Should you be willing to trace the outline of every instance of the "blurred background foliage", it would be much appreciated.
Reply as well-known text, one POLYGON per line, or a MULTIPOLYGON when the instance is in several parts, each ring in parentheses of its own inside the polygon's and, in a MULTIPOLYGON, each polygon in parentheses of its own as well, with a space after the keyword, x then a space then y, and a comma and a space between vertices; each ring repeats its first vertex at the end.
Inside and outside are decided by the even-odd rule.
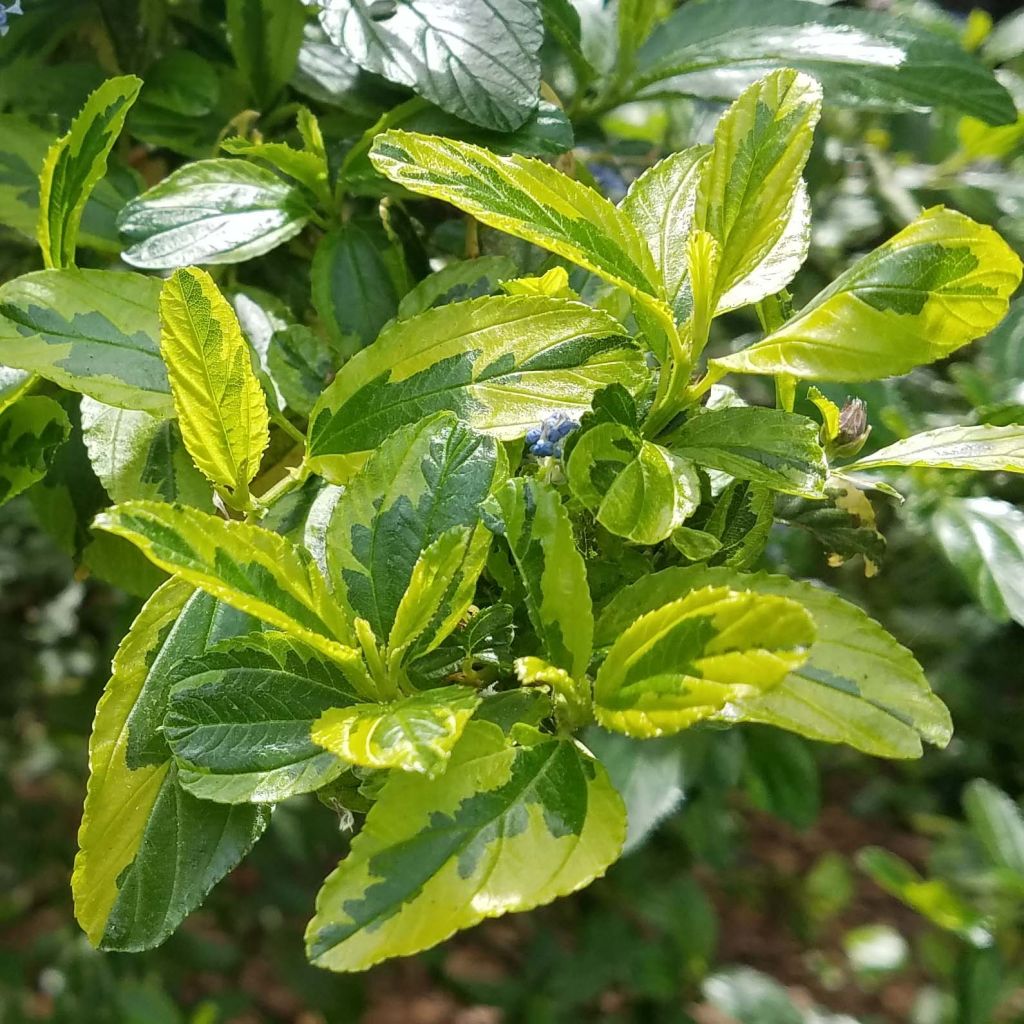
MULTIPOLYGON (((0 509, 0 767, 0 1021, 156 1024, 280 1021, 383 1024, 466 1024, 911 1022, 915 1024, 977 1024, 1024 1021, 1024 819, 1015 800, 1024 790, 1024 484, 1020 477, 911 470, 888 478, 906 500, 871 494, 886 553, 879 575, 867 577, 860 553, 876 554, 879 538, 863 519, 827 520, 795 504, 772 540, 763 566, 828 582, 864 606, 915 652, 957 723, 954 742, 914 763, 881 762, 756 727, 699 732, 638 747, 622 737, 592 735, 631 805, 630 853, 599 884, 550 908, 485 924, 429 953, 354 977, 329 975, 305 964, 300 938, 318 883, 345 844, 336 815, 309 797, 278 808, 265 841, 163 948, 137 956, 96 954, 74 924, 68 883, 86 771, 86 739, 112 654, 150 582, 122 551, 99 551, 79 527, 105 499, 66 448, 41 487, 0 509), (821 555, 821 537, 850 560, 835 568, 821 555)), ((23 115, 49 132, 64 130, 90 89, 114 70, 138 23, 158 37, 172 28, 181 47, 138 68, 149 83, 130 130, 151 147, 137 171, 153 180, 182 158, 208 154, 226 123, 244 107, 223 41, 208 26, 223 24, 223 4, 52 0, 22 0, 25 14, 0 41, 0 111, 23 115), (159 83, 170 62, 188 62, 201 117, 159 83)), ((998 128, 948 114, 881 115, 826 108, 807 173, 815 213, 811 257, 795 286, 797 304, 929 205, 944 202, 994 226, 1024 254, 1024 120, 998 128)), ((1004 325, 962 354, 899 379, 829 394, 867 401, 873 446, 951 422, 1024 423, 1024 301, 1018 299, 1004 325)), ((576 127, 576 156, 613 200, 658 156, 707 139, 721 107, 692 100, 636 102, 576 127)), ((932 25, 993 65, 1024 113, 1024 12, 952 14, 922 0, 871 4, 932 25)), ((356 138, 396 96, 345 86, 344 103, 310 59, 293 79, 296 100, 318 102, 330 138, 356 138)), ((247 272, 285 301, 309 290, 300 263, 259 260, 247 272)), ((0 229, 0 280, 35 268, 37 254, 0 229)), ((443 251, 450 222, 403 224, 397 207, 391 235, 407 230, 443 251)), ((717 345, 731 345, 757 325, 735 315, 716 322, 717 345)), ((109 175, 110 203, 139 189, 137 174, 109 175)), ((19 168, 8 159, 0 183, 15 184, 19 168)), ((484 251, 497 252, 500 241, 482 232, 484 251)))

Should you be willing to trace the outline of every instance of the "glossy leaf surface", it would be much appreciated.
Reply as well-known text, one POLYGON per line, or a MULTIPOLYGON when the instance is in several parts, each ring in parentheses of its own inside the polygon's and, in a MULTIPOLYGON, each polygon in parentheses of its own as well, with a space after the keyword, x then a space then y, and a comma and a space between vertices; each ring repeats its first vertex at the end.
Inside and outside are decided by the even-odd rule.
POLYGON ((307 554, 277 534, 250 524, 226 520, 189 508, 135 500, 106 511, 96 518, 95 527, 129 539, 154 563, 234 606, 292 635, 346 666, 356 658, 354 652, 344 644, 351 628, 343 612, 330 595, 324 579, 307 554))
POLYGON ((731 100, 754 79, 773 68, 790 66, 815 77, 824 85, 827 102, 877 110, 923 110, 943 105, 997 124, 1015 121, 1015 111, 1009 94, 977 59, 967 54, 957 39, 929 29, 915 20, 794 0, 717 0, 713 4, 683 6, 658 27, 637 55, 635 83, 647 94, 680 93, 731 100))
MULTIPOLYGON (((480 505, 507 474, 506 462, 495 441, 464 426, 451 414, 442 413, 400 430, 390 436, 353 479, 335 506, 327 524, 325 542, 327 573, 337 596, 351 618, 366 618, 379 640, 386 641, 395 629, 402 633, 401 645, 411 642, 409 625, 395 622, 423 552, 454 528, 466 527, 454 553, 459 563, 431 619, 435 630, 443 624, 452 629, 470 603, 491 537, 479 524, 480 505)), ((416 636, 428 627, 420 622, 416 636)))
POLYGON ((936 207, 929 210, 880 247, 854 264, 782 327, 751 347, 712 362, 722 370, 745 373, 785 373, 800 379, 854 382, 905 373, 915 366, 940 359, 987 332, 1007 313, 1008 300, 1021 280, 1021 261, 994 231, 957 212, 936 207))
POLYGON ((160 328, 157 307, 161 282, 132 273, 72 269, 40 271, 24 275, 0 286, 0 347, 5 365, 36 373, 58 384, 111 405, 167 415, 174 413, 166 370, 159 351, 160 328))
POLYGON ((550 662, 577 680, 586 672, 592 652, 593 622, 592 605, 584 562, 577 548, 570 519, 557 491, 551 486, 533 478, 516 477, 508 481, 495 495, 490 505, 488 526, 505 537, 525 590, 525 602, 532 626, 550 662))
POLYGON ((118 227, 131 244, 121 255, 128 264, 145 269, 175 269, 191 264, 238 263, 263 254, 300 233, 311 212, 301 190, 269 171, 243 160, 213 159, 186 164, 123 208, 118 218, 118 227))
POLYGON ((395 6, 389 16, 380 19, 362 0, 323 0, 319 17, 327 35, 361 67, 411 88, 446 110, 481 126, 508 131, 521 125, 537 105, 540 71, 538 53, 544 34, 538 5, 527 0, 408 0, 395 6))
POLYGON ((517 438, 556 410, 576 417, 588 408, 595 390, 616 381, 635 391, 649 378, 641 354, 624 336, 623 328, 607 314, 568 300, 543 297, 502 297, 494 296, 432 310, 388 327, 375 343, 346 363, 311 414, 308 447, 310 459, 317 470, 342 479, 393 431, 436 411, 449 410, 475 429, 505 441, 517 438))
POLYGON ((860 470, 892 466, 928 467, 986 471, 1024 472, 1024 426, 1015 425, 1001 426, 982 424, 974 426, 956 426, 940 428, 915 435, 895 443, 858 460, 846 468, 860 470))
POLYGON ((162 586, 144 606, 115 656, 111 678, 101 699, 90 743, 90 777, 72 882, 76 917, 93 944, 107 949, 140 950, 160 944, 203 899, 211 887, 238 863, 266 827, 270 817, 262 807, 224 807, 193 798, 180 787, 167 744, 159 730, 169 691, 168 671, 183 655, 196 653, 207 643, 245 628, 243 617, 176 579, 162 586))
POLYGON ((734 703, 769 690, 806 661, 807 649, 816 637, 813 621, 805 610, 793 600, 708 586, 636 617, 610 648, 595 680, 594 703, 597 722, 608 729, 640 737, 676 733, 703 719, 722 714, 727 718, 734 703))
POLYGON ((570 740, 546 739, 526 747, 510 746, 497 725, 471 722, 453 753, 447 773, 435 780, 408 773, 396 773, 389 779, 346 858, 324 884, 306 937, 309 956, 316 965, 339 971, 360 971, 385 958, 421 951, 484 919, 537 906, 581 888, 602 874, 619 853, 625 833, 624 808, 602 767, 570 740))
POLYGON ((139 94, 143 82, 134 76, 129 75, 109 79, 92 93, 67 134, 55 142, 46 155, 40 175, 39 216, 37 233, 46 268, 62 268, 74 266, 78 233, 85 205, 93 189, 105 174, 108 154, 119 136, 129 109, 139 94))
POLYGON ((825 454, 818 440, 818 426, 808 418, 778 410, 752 406, 706 410, 693 416, 668 438, 667 447, 674 453, 737 478, 767 485, 777 491, 813 497, 823 496, 827 469, 825 454))
POLYGON ((184 445, 177 422, 171 419, 160 419, 145 412, 119 409, 83 396, 81 404, 82 434, 92 467, 108 495, 115 502, 143 499, 185 504, 205 509, 210 507, 212 493, 209 483, 195 467, 184 445))
POLYGON ((500 157, 483 148, 456 141, 398 131, 387 131, 376 139, 370 158, 380 172, 414 192, 442 199, 469 213, 482 222, 557 253, 633 293, 660 295, 660 282, 650 251, 634 224, 598 192, 570 178, 540 160, 514 156, 500 157))
POLYGON ((639 544, 653 544, 664 540, 693 513, 700 501, 700 484, 692 462, 674 454, 664 447, 641 438, 626 425, 606 422, 587 430, 574 445, 567 461, 566 470, 572 492, 594 512, 598 521, 613 533, 639 544))
POLYGON ((607 607, 598 624, 597 645, 609 645, 639 615, 668 601, 681 599, 698 587, 723 586, 797 600, 811 615, 818 634, 803 664, 767 693, 738 700, 724 720, 746 719, 785 728, 816 740, 847 743, 866 753, 888 757, 916 757, 921 755, 921 739, 944 747, 953 732, 948 711, 930 689, 921 668, 911 653, 859 608, 822 587, 766 573, 745 574, 726 568, 666 569, 623 590, 607 607))
POLYGON ((435 689, 387 703, 367 703, 325 710, 313 725, 311 735, 314 742, 348 763, 375 769, 399 769, 433 777, 444 772, 453 749, 480 700, 476 691, 462 685, 435 689))

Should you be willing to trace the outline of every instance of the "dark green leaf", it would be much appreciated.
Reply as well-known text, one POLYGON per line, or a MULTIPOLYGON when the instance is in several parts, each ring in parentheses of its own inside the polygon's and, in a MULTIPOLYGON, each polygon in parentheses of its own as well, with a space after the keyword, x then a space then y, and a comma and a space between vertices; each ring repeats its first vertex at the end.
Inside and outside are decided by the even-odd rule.
POLYGON ((66 413, 57 402, 43 396, 28 396, 20 399, 0 413, 0 504, 4 503, 44 477, 56 450, 68 439, 71 427, 66 413))

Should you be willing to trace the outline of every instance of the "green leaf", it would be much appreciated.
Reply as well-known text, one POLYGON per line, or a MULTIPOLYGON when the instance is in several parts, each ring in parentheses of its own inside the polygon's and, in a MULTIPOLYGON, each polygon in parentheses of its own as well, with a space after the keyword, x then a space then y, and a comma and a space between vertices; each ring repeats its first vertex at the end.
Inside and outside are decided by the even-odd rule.
POLYGON ((763 485, 736 479, 726 486, 719 496, 703 526, 704 535, 716 539, 718 546, 709 557, 711 562, 739 569, 746 569, 756 564, 765 549, 774 520, 774 496, 772 491, 763 485))
MULTIPOLYGON (((39 218, 40 169, 55 136, 20 115, 0 114, 0 166, 4 167, 0 179, 0 223, 27 239, 36 241, 39 218)), ((78 239, 79 244, 110 253, 119 253, 121 248, 114 220, 119 209, 135 190, 137 176, 119 167, 96 185, 87 201, 82 215, 78 239)))
POLYGON ((326 200, 331 195, 328 183, 328 169, 325 158, 316 152, 296 149, 286 143, 255 141, 234 135, 221 142, 221 149, 232 155, 263 163, 272 169, 290 177, 304 186, 315 196, 326 200))
POLYGON ((72 427, 62 407, 52 399, 40 396, 28 396, 20 399, 0 413, 0 506, 44 477, 56 451, 67 439, 72 427))
POLYGON ((910 652, 856 606, 821 587, 766 573, 746 574, 727 569, 694 567, 663 570, 621 591, 606 608, 599 621, 596 638, 598 646, 610 645, 641 614, 707 585, 791 598, 804 607, 812 616, 818 633, 804 664, 766 694, 736 701, 728 720, 743 719, 777 726, 823 742, 842 742, 878 757, 915 757, 921 755, 921 739, 944 747, 953 732, 948 711, 931 691, 922 670, 910 652))
POLYGON ((37 381, 35 375, 29 372, 0 365, 0 414, 10 406, 31 390, 37 381))
POLYGON ((422 550, 412 570, 407 588, 396 611, 394 622, 387 643, 392 658, 407 651, 415 643, 418 650, 429 652, 450 634, 467 612, 475 590, 476 580, 483 567, 490 541, 481 530, 474 545, 474 531, 467 527, 458 526, 448 530, 422 550))
POLYGON ((962 574, 970 590, 985 611, 998 621, 1014 620, 1024 625, 1024 513, 1008 502, 988 497, 945 498, 932 520, 935 537, 949 560, 962 574))
POLYGON ((370 156, 377 170, 412 191, 445 200, 488 225, 538 245, 576 263, 634 295, 662 297, 658 273, 644 239, 628 217, 595 190, 562 174, 544 161, 516 156, 502 157, 466 143, 400 131, 387 131, 376 138, 370 156))
POLYGON ((227 0, 227 19, 228 37, 236 64, 248 82, 253 95, 264 112, 269 112, 275 99, 290 78, 296 66, 306 15, 300 0, 227 0))
POLYGON ((429 309, 460 301, 482 297, 499 293, 501 282, 517 276, 517 267, 510 257, 502 255, 489 255, 472 259, 453 262, 423 279, 404 296, 399 304, 397 316, 404 321, 429 309))
POLYGON ((132 273, 69 269, 37 271, 15 279, 0 287, 0 348, 6 365, 35 373, 68 389, 82 393, 108 404, 170 416, 174 412, 166 370, 159 349, 159 323, 157 308, 161 281, 132 273))
POLYGON ((361 67, 414 90, 443 109, 484 127, 510 131, 522 124, 537 105, 540 76, 539 50, 544 36, 539 6, 529 0, 406 0, 382 18, 360 0, 323 0, 319 18, 327 35, 361 67))
POLYGON ((821 808, 821 799, 818 764, 810 744, 797 736, 772 729, 756 727, 744 730, 745 763, 744 768, 744 786, 751 803, 759 809, 780 818, 801 830, 809 828, 817 821, 821 808))
POLYGON ((44 160, 40 176, 39 218, 37 232, 45 266, 49 268, 73 267, 78 233, 86 203, 93 189, 105 174, 107 158, 122 129, 129 109, 137 97, 142 84, 141 79, 128 75, 108 80, 91 94, 68 132, 51 146, 44 160))
POLYGON ((265 808, 220 806, 196 799, 181 789, 161 728, 169 687, 168 670, 185 655, 198 653, 208 644, 246 628, 245 618, 176 579, 162 586, 145 605, 115 654, 112 675, 98 707, 90 745, 90 776, 72 882, 76 917, 92 943, 105 949, 140 950, 160 944, 204 898, 211 887, 240 861, 270 822, 265 808))
POLYGON ((333 375, 334 360, 327 344, 313 331, 301 324, 295 324, 276 331, 271 335, 266 352, 266 367, 272 382, 287 407, 303 416, 308 416, 333 375))
POLYGON ((664 540, 693 513, 700 501, 700 483, 692 463, 688 459, 678 457, 662 446, 643 439, 628 427, 618 423, 604 422, 583 433, 573 446, 566 465, 568 480, 574 495, 595 513, 597 520, 611 532, 639 544, 651 545, 664 540))
POLYGON ((958 40, 934 31, 911 19, 793 0, 773 0, 768 7, 760 0, 718 0, 709 4, 685 4, 657 28, 636 57, 637 72, 628 88, 646 95, 696 95, 706 98, 732 99, 755 78, 774 68, 790 66, 815 77, 824 85, 827 102, 873 110, 900 111, 947 107, 999 125, 1017 118, 1011 97, 982 63, 964 51, 958 40))
POLYGON ((257 633, 221 642, 200 656, 183 659, 170 672, 172 691, 162 731, 178 762, 180 784, 196 797, 221 803, 271 803, 320 788, 348 767, 310 740, 310 728, 327 709, 357 703, 360 698, 342 671, 311 648, 281 633, 257 633))
POLYGON ((987 332, 1006 314, 1009 298, 1021 280, 1021 261, 993 230, 951 210, 935 206, 881 246, 854 264, 782 327, 755 345, 710 364, 723 372, 786 374, 802 379, 856 382, 904 373, 919 365, 940 359, 987 332))
POLYGON ((443 773, 453 749, 481 699, 476 691, 464 686, 450 686, 428 691, 391 702, 359 704, 325 710, 313 725, 311 734, 313 742, 351 764, 378 769, 395 768, 434 777, 443 773))
POLYGON ((267 252, 300 233, 312 212, 301 188, 287 183, 270 171, 243 160, 214 159, 188 163, 137 198, 125 205, 118 217, 118 227, 132 244, 121 255, 132 266, 148 269, 173 269, 192 264, 240 263, 267 252))
POLYGON ((780 410, 752 406, 705 410, 691 417, 667 439, 666 443, 671 452, 705 466, 727 473, 734 477, 759 483, 781 492, 812 497, 823 497, 827 468, 825 454, 819 442, 817 425, 810 419, 780 410))
POLYGON ((985 779, 974 779, 965 788, 963 799, 964 810, 972 830, 981 842, 993 864, 1011 871, 1024 878, 1024 816, 1019 805, 1007 794, 985 779))
POLYGON ((408 773, 393 773, 346 858, 326 881, 317 898, 317 911, 306 932, 308 954, 315 965, 338 971, 360 971, 388 957, 411 954, 430 947, 485 918, 530 909, 577 890, 602 874, 618 855, 626 829, 622 804, 601 766, 569 739, 546 739, 528 747, 509 746, 497 725, 471 722, 453 753, 447 773, 435 780, 408 773))
POLYGON ((1024 472, 1024 425, 995 426, 983 424, 974 426, 951 426, 924 432, 897 442, 855 462, 844 468, 850 470, 862 470, 888 466, 906 466, 944 468, 985 471, 1024 472))
POLYGON ((617 63, 620 73, 625 73, 633 69, 636 52, 648 37, 658 17, 659 5, 649 0, 618 0, 616 14, 618 40, 617 63))
POLYGON ((668 300, 680 321, 687 317, 685 286, 689 275, 687 243, 693 225, 698 189, 711 147, 701 145, 672 154, 646 170, 632 184, 620 207, 645 239, 664 284, 668 300))
POLYGON ((477 430, 503 440, 514 440, 556 410, 577 416, 588 407, 595 390, 617 381, 634 393, 640 391, 650 378, 641 354, 623 335, 625 330, 607 314, 567 299, 516 296, 483 298, 428 311, 388 327, 375 342, 344 365, 311 414, 308 447, 309 460, 317 472, 341 480, 393 431, 436 411, 449 410, 477 430))
POLYGON ((655 736, 677 732, 708 717, 734 718, 734 704, 771 688, 804 663, 815 636, 814 622, 799 603, 789 599, 708 586, 637 617, 612 645, 595 679, 594 710, 600 726, 636 737, 655 736))
POLYGON ((250 524, 225 520, 191 508, 134 500, 99 514, 93 527, 124 537, 137 546, 153 563, 232 605, 298 638, 346 667, 359 659, 347 642, 353 634, 344 613, 329 594, 325 581, 308 555, 279 535, 250 524))
POLYGON ((142 499, 181 503, 207 509, 211 507, 212 492, 208 483, 194 465, 185 447, 176 421, 157 418, 145 412, 119 409, 83 396, 81 404, 82 433, 92 467, 107 493, 114 502, 142 499))
POLYGON ((708 232, 718 244, 718 263, 710 289, 710 310, 721 312, 758 301, 788 285, 804 261, 810 241, 810 208, 801 175, 809 155, 822 101, 821 88, 815 80, 788 68, 771 73, 747 89, 718 122, 709 156, 702 167, 693 216, 694 227, 708 232))
POLYGON ((941 879, 925 879, 907 862, 889 851, 876 847, 865 847, 858 852, 856 864, 884 890, 897 898, 940 927, 958 933, 964 938, 982 947, 992 943, 992 936, 984 929, 981 914, 962 899, 947 882, 941 879))
POLYGON ((160 295, 161 349, 165 361, 184 442, 195 463, 216 488, 225 489, 243 508, 248 502, 248 486, 258 471, 263 452, 269 443, 268 411, 265 396, 252 368, 251 354, 233 310, 208 274, 194 267, 178 271, 164 284, 160 295))
POLYGON ((640 848, 659 824, 677 809, 691 783, 685 736, 638 740, 591 726, 584 735, 584 742, 604 767, 625 805, 628 823, 627 837, 622 852, 624 856, 640 848))
POLYGON ((570 519, 556 489, 535 478, 516 477, 508 481, 488 503, 488 527, 505 537, 525 589, 525 604, 531 622, 548 660, 577 680, 585 674, 591 657, 593 630, 592 606, 584 561, 577 548, 570 519))
POLYGON ((325 539, 326 569, 338 599, 350 618, 364 618, 381 641, 390 637, 397 647, 412 642, 411 608, 405 607, 399 623, 399 613, 415 575, 418 589, 423 586, 428 568, 420 559, 424 552, 455 528, 466 527, 466 535, 454 546, 463 553, 430 622, 418 624, 417 635, 432 626, 428 646, 452 629, 471 602, 491 539, 479 522, 481 502, 507 477, 507 462, 496 441, 460 424, 454 415, 443 412, 396 431, 379 448, 349 484, 329 517, 325 539))
POLYGON ((350 345, 347 339, 354 335, 357 343, 354 348, 362 348, 374 341, 386 323, 396 315, 398 304, 397 289, 379 248, 367 233, 355 225, 347 224, 328 232, 318 244, 311 269, 312 300, 323 324, 337 344, 350 345))

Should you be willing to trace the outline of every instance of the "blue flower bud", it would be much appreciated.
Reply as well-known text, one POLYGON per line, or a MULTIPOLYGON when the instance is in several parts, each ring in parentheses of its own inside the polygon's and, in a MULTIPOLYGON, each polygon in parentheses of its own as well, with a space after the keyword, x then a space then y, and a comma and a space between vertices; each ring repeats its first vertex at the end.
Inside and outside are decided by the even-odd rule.
POLYGON ((548 441, 542 440, 532 446, 531 453, 537 457, 550 457, 556 454, 554 445, 548 441))
POLYGON ((525 441, 528 446, 531 446, 537 443, 541 438, 542 431, 540 427, 533 427, 525 434, 525 441))

